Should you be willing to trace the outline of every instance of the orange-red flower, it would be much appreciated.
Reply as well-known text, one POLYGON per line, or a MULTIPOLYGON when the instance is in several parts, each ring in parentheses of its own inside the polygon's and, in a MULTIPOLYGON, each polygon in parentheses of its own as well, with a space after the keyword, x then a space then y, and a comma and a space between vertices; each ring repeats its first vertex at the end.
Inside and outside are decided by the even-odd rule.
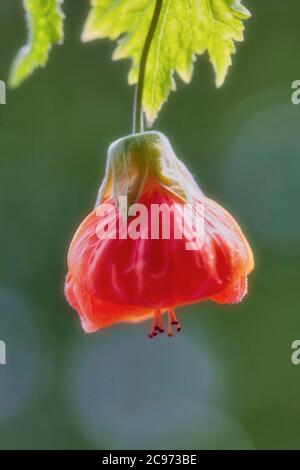
POLYGON ((112 144, 109 151, 106 175, 100 189, 96 207, 83 222, 75 234, 68 253, 68 274, 66 279, 65 292, 68 301, 79 313, 84 331, 92 332, 119 322, 139 322, 152 317, 151 337, 164 330, 162 314, 168 312, 168 335, 173 336, 172 324, 181 330, 173 309, 179 306, 209 300, 224 304, 240 302, 247 291, 247 276, 254 267, 253 255, 248 243, 239 226, 232 216, 216 202, 204 196, 184 164, 177 158, 165 136, 157 132, 147 132, 126 137, 112 144), (168 214, 169 227, 165 235, 162 216, 164 211, 168 214), (200 228, 195 223, 193 214, 201 219, 200 228), (191 235, 195 236, 196 243, 190 245, 192 239, 191 235), (135 207, 135 218, 130 208, 135 207))

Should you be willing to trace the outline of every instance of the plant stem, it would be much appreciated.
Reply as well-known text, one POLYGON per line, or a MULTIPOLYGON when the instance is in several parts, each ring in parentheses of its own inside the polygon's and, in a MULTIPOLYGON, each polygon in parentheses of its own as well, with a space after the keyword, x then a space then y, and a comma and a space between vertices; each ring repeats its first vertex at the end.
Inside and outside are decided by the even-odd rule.
POLYGON ((143 103, 142 105, 146 67, 148 55, 158 22, 162 6, 163 0, 156 0, 156 4, 150 26, 145 41, 143 49, 140 63, 138 81, 136 87, 134 103, 133 131, 135 133, 143 132, 144 130, 143 103))

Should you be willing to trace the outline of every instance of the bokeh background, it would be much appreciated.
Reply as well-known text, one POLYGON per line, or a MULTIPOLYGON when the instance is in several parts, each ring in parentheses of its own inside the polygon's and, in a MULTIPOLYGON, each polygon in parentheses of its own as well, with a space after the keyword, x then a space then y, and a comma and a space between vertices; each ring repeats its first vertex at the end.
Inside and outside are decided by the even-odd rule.
MULTIPOLYGON (((279 449, 300 448, 300 368, 291 363, 291 343, 300 337, 299 267, 300 263, 300 107, 291 105, 291 82, 300 78, 300 5, 298 0, 244 0, 254 15, 246 24, 246 41, 240 45, 227 81, 221 90, 215 90, 212 69, 205 55, 197 61, 191 86, 178 85, 178 92, 170 97, 155 126, 169 136, 177 153, 189 166, 207 194, 221 202, 237 217, 249 237, 255 252, 257 267, 250 279, 250 293, 242 305, 225 307, 205 303, 181 309, 178 313, 183 326, 182 333, 171 340, 163 336, 151 342, 147 338, 148 324, 117 326, 90 336, 82 332, 76 315, 67 305, 63 295, 66 251, 74 230, 93 205, 104 170, 107 147, 113 140, 130 132, 133 92, 126 82, 128 62, 111 62, 113 43, 103 40, 84 46, 79 40, 81 28, 89 7, 88 0, 65 0, 65 44, 54 48, 47 69, 38 72, 17 90, 8 92, 6 105, 0 105, 0 247, 0 338, 7 343, 7 366, 0 366, 0 447, 4 449, 279 449)), ((0 0, 0 79, 6 80, 11 62, 18 48, 25 42, 26 30, 21 0, 0 0)))

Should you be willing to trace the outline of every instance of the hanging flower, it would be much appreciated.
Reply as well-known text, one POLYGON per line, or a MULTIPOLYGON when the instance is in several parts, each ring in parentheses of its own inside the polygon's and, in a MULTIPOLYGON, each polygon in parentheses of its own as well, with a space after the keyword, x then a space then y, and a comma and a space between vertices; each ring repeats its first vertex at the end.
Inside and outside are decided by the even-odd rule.
POLYGON ((173 336, 173 329, 181 331, 173 309, 180 306, 208 300, 223 304, 240 302, 247 291, 247 277, 254 265, 253 256, 248 243, 239 226, 232 216, 216 202, 204 196, 188 170, 176 156, 167 138, 159 132, 145 132, 123 138, 112 144, 109 151, 106 174, 100 189, 96 207, 83 222, 75 234, 68 253, 68 273, 65 286, 65 294, 70 304, 79 313, 84 331, 92 332, 119 322, 139 322, 149 318, 153 319, 149 336, 153 337, 164 331, 163 314, 168 313, 168 335, 173 336))

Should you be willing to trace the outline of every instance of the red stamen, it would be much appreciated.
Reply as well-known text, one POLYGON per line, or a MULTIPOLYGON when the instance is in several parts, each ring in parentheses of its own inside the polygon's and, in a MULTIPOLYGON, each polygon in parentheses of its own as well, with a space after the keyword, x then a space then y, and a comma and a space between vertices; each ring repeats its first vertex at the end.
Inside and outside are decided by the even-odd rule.
POLYGON ((176 331, 179 332, 181 331, 181 327, 177 319, 173 308, 170 308, 168 312, 169 326, 169 336, 173 336, 172 325, 176 326, 176 331))
POLYGON ((158 335, 157 334, 157 333, 160 329, 160 320, 161 314, 159 309, 155 311, 153 318, 152 326, 150 330, 149 337, 152 338, 158 335))
POLYGON ((169 337, 173 337, 172 319, 170 312, 170 309, 168 312, 168 335, 169 337))
POLYGON ((164 333, 164 329, 163 322, 162 314, 160 314, 159 317, 159 333, 164 333))
MULTIPOLYGON (((152 325, 149 334, 149 338, 154 338, 158 333, 162 333, 164 332, 163 319, 162 314, 160 309, 156 309, 154 313, 152 325)), ((173 308, 168 309, 168 327, 167 332, 169 337, 173 337, 174 332, 173 331, 173 326, 176 326, 176 331, 179 332, 181 331, 181 327, 177 319, 173 308)))

